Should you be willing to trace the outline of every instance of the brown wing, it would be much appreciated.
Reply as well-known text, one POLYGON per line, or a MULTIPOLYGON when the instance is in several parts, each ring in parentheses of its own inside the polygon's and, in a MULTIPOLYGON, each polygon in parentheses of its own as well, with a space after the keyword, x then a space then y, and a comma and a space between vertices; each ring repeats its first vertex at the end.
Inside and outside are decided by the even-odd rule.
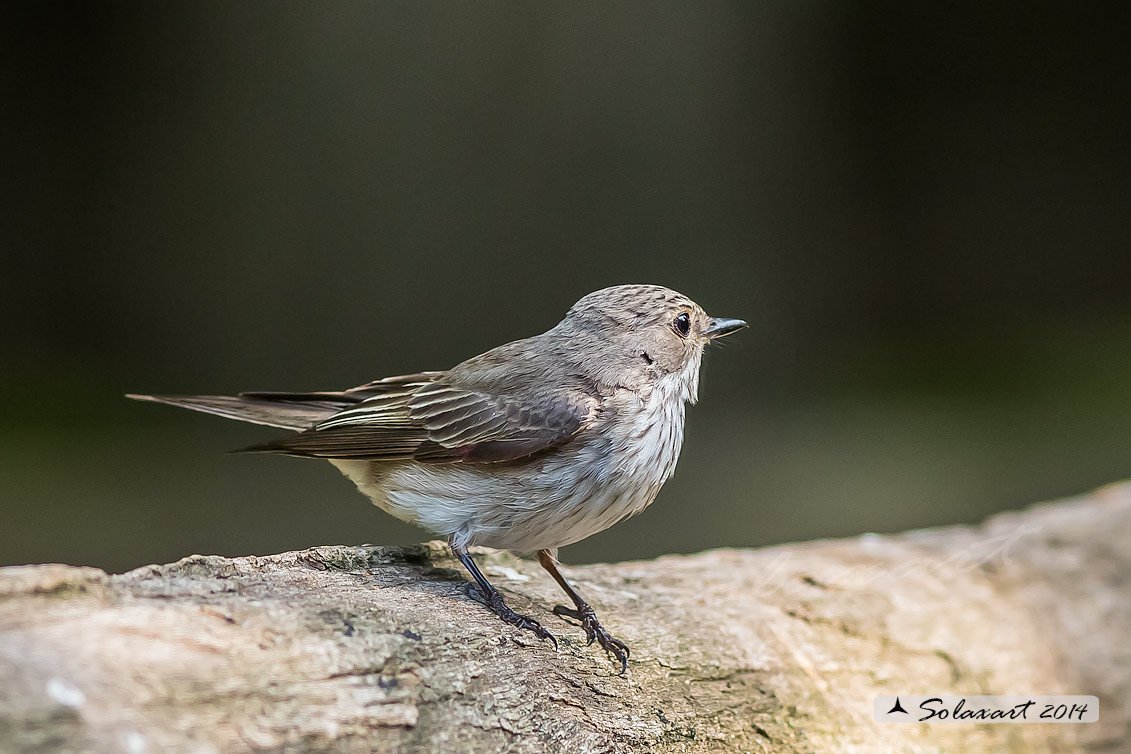
POLYGON ((564 391, 537 396, 527 400, 489 395, 440 383, 434 383, 420 389, 410 403, 410 418, 425 427, 429 439, 413 453, 416 460, 428 462, 448 462, 455 461, 487 463, 519 459, 565 443, 596 418, 598 402, 595 398, 580 392, 564 391))
POLYGON ((579 392, 569 391, 524 400, 514 396, 494 396, 480 391, 438 382, 415 383, 398 390, 386 390, 338 413, 309 430, 279 441, 247 450, 275 452, 308 457, 389 460, 413 460, 430 463, 490 463, 520 459, 567 442, 596 417, 597 399, 579 392))

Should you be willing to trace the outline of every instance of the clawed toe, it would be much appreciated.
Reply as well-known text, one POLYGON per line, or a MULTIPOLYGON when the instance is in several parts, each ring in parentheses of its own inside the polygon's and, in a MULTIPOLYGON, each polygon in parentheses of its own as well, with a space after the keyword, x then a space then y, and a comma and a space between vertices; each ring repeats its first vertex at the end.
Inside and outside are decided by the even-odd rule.
POLYGON ((504 601, 501 594, 497 592, 484 593, 476 584, 468 583, 466 589, 467 593, 473 599, 487 607, 505 622, 518 628, 530 631, 541 639, 549 640, 557 651, 558 645, 556 639, 551 633, 538 622, 528 616, 514 612, 504 601))
POLYGON ((602 628, 598 627, 597 636, 597 640, 601 647, 617 661, 621 664, 619 674, 623 675, 627 669, 627 661, 631 651, 625 643, 609 634, 602 628))
POLYGON ((585 603, 582 608, 574 609, 559 604, 553 608, 554 614, 579 620, 587 635, 587 645, 591 645, 595 641, 621 665, 620 674, 625 674, 627 667, 627 661, 631 651, 624 642, 609 634, 599 622, 594 611, 585 603))
POLYGON ((581 614, 578 610, 558 604, 551 610, 555 615, 573 618, 582 622, 583 619, 581 614))

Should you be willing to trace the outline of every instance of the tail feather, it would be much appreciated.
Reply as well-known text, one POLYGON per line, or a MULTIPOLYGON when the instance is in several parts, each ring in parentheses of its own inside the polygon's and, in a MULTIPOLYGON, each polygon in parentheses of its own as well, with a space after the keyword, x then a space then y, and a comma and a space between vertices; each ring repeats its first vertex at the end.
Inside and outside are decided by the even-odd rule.
POLYGON ((126 397, 136 400, 162 403, 245 422, 299 431, 308 429, 350 405, 324 400, 287 400, 279 398, 232 396, 171 396, 127 394, 126 397))

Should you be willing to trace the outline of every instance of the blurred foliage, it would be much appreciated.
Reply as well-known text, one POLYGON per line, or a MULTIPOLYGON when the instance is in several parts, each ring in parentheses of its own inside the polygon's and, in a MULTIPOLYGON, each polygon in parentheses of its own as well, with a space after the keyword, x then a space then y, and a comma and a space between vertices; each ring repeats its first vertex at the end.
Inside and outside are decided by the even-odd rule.
POLYGON ((408 542, 424 536, 369 507, 327 464, 221 454, 271 432, 120 399, 122 393, 342 388, 387 374, 448 366, 494 345, 545 330, 583 293, 623 281, 664 283, 693 297, 713 314, 747 318, 753 326, 708 357, 679 472, 647 513, 565 551, 566 560, 612 559, 962 521, 1125 477, 1131 467, 1131 267, 1124 22, 1084 10, 886 3, 453 4, 449 3, 37 3, 7 4, 0 20, 5 158, 0 258, 0 384, 8 398, 0 418, 0 563, 58 560, 120 569, 200 551, 239 554, 333 542, 408 542))

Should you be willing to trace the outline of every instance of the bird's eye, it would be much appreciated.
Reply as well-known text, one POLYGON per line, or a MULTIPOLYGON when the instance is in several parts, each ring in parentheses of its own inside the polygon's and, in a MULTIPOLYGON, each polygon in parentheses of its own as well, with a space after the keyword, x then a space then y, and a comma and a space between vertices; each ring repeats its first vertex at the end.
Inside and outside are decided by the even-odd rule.
POLYGON ((685 312, 680 314, 673 320, 673 325, 676 330, 681 336, 686 337, 690 330, 690 316, 685 312))

